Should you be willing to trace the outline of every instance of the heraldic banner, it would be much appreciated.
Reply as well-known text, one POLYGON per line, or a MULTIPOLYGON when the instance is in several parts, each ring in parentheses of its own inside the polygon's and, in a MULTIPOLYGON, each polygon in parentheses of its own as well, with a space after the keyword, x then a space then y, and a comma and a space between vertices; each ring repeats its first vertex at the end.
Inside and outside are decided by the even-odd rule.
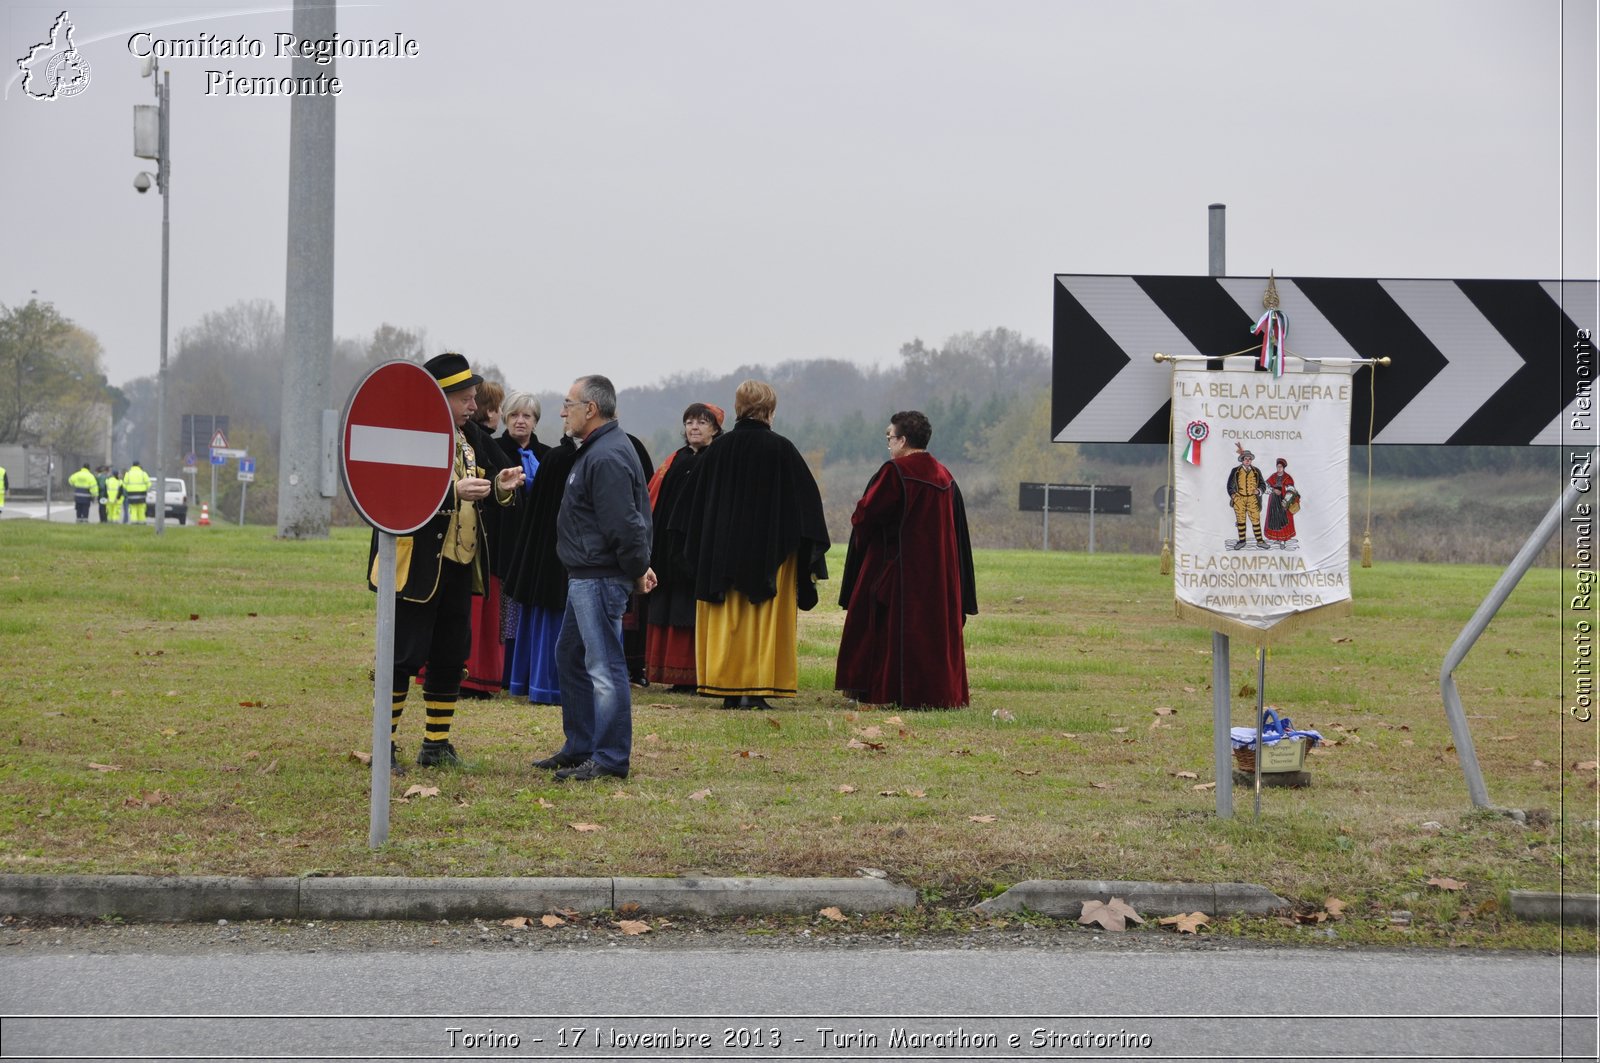
POLYGON ((1346 367, 1274 374, 1255 371, 1252 361, 1230 357, 1227 370, 1206 370, 1201 363, 1179 363, 1173 372, 1173 478, 1175 493, 1174 564, 1177 615, 1262 644, 1299 627, 1306 619, 1349 615, 1351 604, 1349 569, 1349 428, 1353 379, 1346 367))

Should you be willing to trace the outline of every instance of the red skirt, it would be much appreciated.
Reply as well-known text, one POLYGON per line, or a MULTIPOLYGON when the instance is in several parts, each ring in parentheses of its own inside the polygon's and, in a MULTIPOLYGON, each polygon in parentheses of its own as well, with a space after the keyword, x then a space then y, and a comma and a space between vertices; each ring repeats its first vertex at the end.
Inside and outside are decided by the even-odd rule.
POLYGON ((462 684, 463 689, 492 695, 501 692, 504 663, 504 645, 501 640, 501 582, 499 577, 490 575, 485 593, 475 599, 472 615, 472 650, 466 663, 467 675, 462 684))
POLYGON ((646 672, 650 682, 668 685, 696 685, 695 629, 652 624, 646 629, 646 672))

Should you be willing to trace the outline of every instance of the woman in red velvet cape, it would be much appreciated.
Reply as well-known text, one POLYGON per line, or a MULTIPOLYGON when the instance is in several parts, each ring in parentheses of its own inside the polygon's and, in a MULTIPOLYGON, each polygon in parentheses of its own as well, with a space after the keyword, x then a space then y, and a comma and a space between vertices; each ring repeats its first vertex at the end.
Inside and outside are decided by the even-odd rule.
POLYGON ((948 470, 925 450, 932 433, 926 416, 914 410, 895 414, 886 433, 891 457, 873 478, 854 512, 840 600, 847 612, 836 668, 836 688, 866 703, 921 708, 966 706, 970 701, 963 638, 965 617, 977 613, 974 570, 962 494, 948 470))

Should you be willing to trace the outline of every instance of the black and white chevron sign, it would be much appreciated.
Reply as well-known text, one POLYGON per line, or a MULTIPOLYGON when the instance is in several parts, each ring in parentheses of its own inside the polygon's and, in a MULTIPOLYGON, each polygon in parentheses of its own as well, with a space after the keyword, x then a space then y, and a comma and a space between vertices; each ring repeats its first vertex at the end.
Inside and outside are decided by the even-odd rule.
MULTIPOLYGON (((1558 445, 1576 413, 1592 424, 1594 357, 1575 354, 1580 329, 1596 330, 1596 281, 1280 278, 1275 282, 1289 323, 1289 352, 1309 358, 1392 358, 1391 366, 1377 368, 1374 441, 1381 444, 1558 445)), ((1121 276, 1059 274, 1054 289, 1052 432, 1057 442, 1167 442, 1171 367, 1152 360, 1152 354, 1219 356, 1252 346, 1267 277, 1121 276)), ((1365 444, 1368 427, 1371 366, 1356 372, 1351 424, 1352 442, 1365 444)))

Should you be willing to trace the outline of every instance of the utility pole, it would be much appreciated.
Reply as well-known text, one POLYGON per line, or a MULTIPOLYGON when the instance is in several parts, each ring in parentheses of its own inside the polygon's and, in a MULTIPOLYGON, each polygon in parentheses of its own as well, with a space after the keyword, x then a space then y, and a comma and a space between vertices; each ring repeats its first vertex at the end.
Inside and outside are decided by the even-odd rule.
MULTIPOLYGON (((337 477, 332 460, 335 441, 328 427, 333 420, 328 414, 333 326, 335 187, 335 100, 331 95, 296 95, 291 102, 290 160, 283 394, 278 480, 278 536, 287 539, 327 538, 337 477)), ((333 39, 337 27, 335 0, 294 0, 293 30, 300 41, 333 39)), ((290 74, 296 78, 335 74, 335 63, 320 68, 312 57, 294 57, 290 74)))

